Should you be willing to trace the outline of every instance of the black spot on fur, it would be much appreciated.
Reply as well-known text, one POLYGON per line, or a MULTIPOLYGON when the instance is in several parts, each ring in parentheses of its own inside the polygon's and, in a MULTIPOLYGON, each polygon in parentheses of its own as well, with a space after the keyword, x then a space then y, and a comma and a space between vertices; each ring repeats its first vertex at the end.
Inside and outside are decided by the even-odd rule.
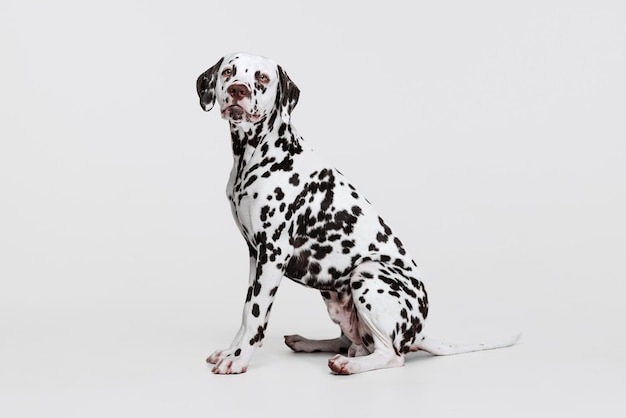
POLYGON ((402 243, 399 238, 395 237, 394 240, 394 242, 398 249, 398 251, 401 255, 405 255, 406 253, 405 249, 403 247, 402 243))
POLYGON ((314 257, 319 260, 323 259, 327 255, 331 253, 333 249, 333 247, 329 245, 323 246, 318 244, 314 244, 310 247, 314 252, 314 257))
POLYGON ((385 234, 390 235, 392 232, 390 228, 385 223, 381 217, 379 217, 379 222, 384 229, 385 234))
POLYGON ((342 247, 343 247, 342 251, 345 255, 346 254, 350 253, 351 247, 352 249, 355 245, 355 244, 354 240, 345 240, 341 242, 342 247))
POLYGON ((260 149, 263 157, 267 155, 267 153, 269 150, 269 146, 267 142, 264 142, 260 149))
POLYGON ((270 206, 265 205, 267 206, 262 207, 260 217, 261 221, 265 222, 266 220, 267 222, 269 211, 270 213, 270 206))
POLYGON ((276 241, 279 239, 286 225, 285 221, 284 223, 283 221, 276 229, 272 237, 273 240, 276 241))
POLYGON ((257 334, 252 338, 251 339, 249 343, 251 346, 262 340, 264 337, 264 332, 265 328, 261 326, 259 326, 257 332, 257 334))
POLYGON ((299 174, 297 173, 295 173, 290 177, 289 182, 289 183, 295 186, 298 186, 300 183, 299 178, 299 174))
POLYGON ((282 171, 291 171, 293 168, 293 160, 290 155, 286 155, 280 163, 274 163, 269 169, 273 172, 281 170, 282 171))
POLYGON ((258 296, 260 292, 261 288, 262 287, 260 282, 257 280, 255 280, 253 284, 253 290, 254 296, 258 296))
POLYGON ((376 237, 377 241, 384 243, 388 241, 388 236, 383 234, 379 232, 376 237))
POLYGON ((426 319, 428 314, 428 302, 426 297, 418 299, 419 308, 418 308, 424 319, 426 319))
POLYGON ((334 280, 336 280, 343 276, 342 272, 339 271, 333 267, 328 268, 328 272, 334 280))
POLYGON ((319 263, 315 262, 311 262, 309 265, 309 272, 314 275, 318 275, 321 271, 321 266, 319 263))
POLYGON ((256 181, 258 177, 255 175, 251 175, 248 180, 244 185, 244 188, 246 188, 251 185, 254 181, 256 181))

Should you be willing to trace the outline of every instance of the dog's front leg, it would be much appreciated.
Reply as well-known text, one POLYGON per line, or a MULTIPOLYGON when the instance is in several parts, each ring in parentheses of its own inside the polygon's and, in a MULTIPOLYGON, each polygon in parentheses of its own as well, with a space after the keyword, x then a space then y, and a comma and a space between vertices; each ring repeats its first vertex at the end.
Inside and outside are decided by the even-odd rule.
POLYGON ((283 276, 284 263, 277 260, 269 261, 266 250, 260 249, 256 258, 251 258, 249 284, 246 300, 243 310, 241 327, 229 348, 215 351, 206 361, 215 364, 212 371, 217 374, 229 374, 244 373, 247 369, 251 357, 256 347, 261 345, 277 289, 283 276))

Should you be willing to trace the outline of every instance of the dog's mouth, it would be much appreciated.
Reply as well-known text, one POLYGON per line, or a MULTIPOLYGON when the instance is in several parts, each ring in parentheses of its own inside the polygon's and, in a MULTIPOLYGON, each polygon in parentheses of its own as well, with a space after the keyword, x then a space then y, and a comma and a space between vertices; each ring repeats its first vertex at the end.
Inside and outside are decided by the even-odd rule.
POLYGON ((241 106, 237 104, 232 104, 222 110, 221 114, 224 119, 228 119, 232 121, 239 122, 243 121, 254 122, 258 121, 260 119, 260 115, 252 114, 247 111, 241 106))

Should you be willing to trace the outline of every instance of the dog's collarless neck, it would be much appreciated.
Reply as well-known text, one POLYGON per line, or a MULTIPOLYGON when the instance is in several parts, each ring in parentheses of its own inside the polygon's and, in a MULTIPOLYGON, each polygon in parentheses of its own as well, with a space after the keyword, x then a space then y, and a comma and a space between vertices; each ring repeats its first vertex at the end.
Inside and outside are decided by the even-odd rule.
POLYGON ((301 153, 301 137, 290 123, 286 123, 280 118, 272 119, 264 120, 254 124, 230 124, 231 139, 233 155, 236 160, 249 160, 256 150, 260 148, 265 154, 269 149, 280 147, 283 151, 293 154, 301 153), (269 126, 271 122, 273 126, 269 126))

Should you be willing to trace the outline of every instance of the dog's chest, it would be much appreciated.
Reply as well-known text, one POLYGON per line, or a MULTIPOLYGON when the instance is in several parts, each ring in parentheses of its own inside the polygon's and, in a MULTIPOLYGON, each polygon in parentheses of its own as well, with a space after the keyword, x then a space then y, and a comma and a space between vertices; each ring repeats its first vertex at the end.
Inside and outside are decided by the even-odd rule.
POLYGON ((280 185, 288 183, 288 173, 272 168, 277 160, 276 156, 266 155, 262 158, 253 157, 244 164, 236 161, 231 171, 226 191, 233 216, 241 231, 249 243, 254 243, 254 235, 268 229, 272 226, 272 216, 278 213, 280 208, 285 209, 284 195, 280 185))
POLYGON ((230 174, 226 189, 226 193, 235 222, 248 241, 253 230, 253 210, 254 200, 253 196, 256 192, 252 191, 253 194, 249 194, 250 191, 243 188, 243 176, 238 171, 237 163, 235 164, 230 174))

